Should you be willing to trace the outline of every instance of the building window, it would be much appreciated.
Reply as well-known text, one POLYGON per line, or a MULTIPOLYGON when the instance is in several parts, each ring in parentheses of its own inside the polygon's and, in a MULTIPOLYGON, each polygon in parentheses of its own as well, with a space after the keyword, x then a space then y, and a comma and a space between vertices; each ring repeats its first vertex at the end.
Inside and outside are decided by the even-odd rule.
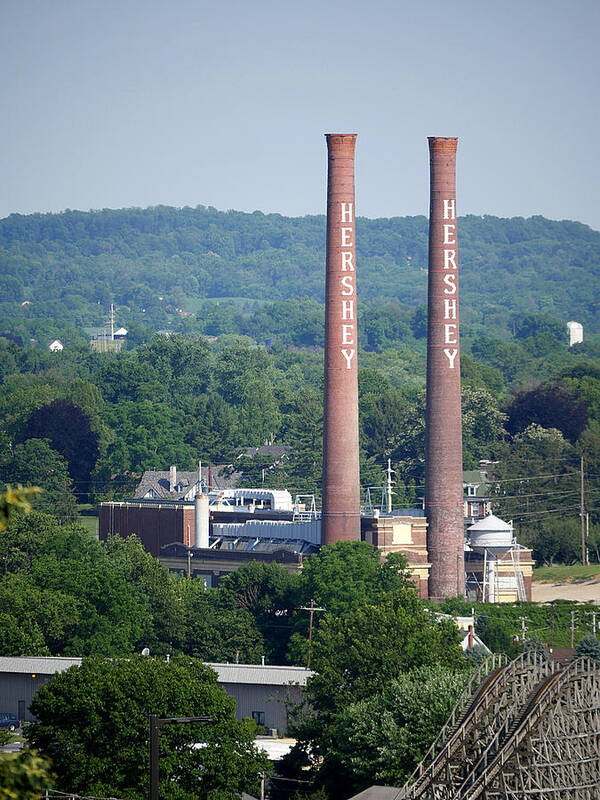
POLYGON ((263 726, 264 728, 265 722, 265 713, 261 711, 253 711, 252 714, 252 719, 258 724, 256 725, 263 726))
POLYGON ((467 488, 467 492, 468 496, 474 496, 476 495, 477 487, 474 485, 468 485, 467 488))

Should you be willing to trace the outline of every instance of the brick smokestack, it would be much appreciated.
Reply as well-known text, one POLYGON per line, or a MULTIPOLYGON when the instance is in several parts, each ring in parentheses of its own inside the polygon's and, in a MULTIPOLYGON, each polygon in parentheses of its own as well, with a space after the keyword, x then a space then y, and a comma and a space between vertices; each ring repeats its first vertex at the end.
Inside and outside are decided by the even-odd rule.
POLYGON ((455 178, 457 138, 430 137, 430 205, 429 238, 427 376, 425 510, 428 523, 427 541, 431 568, 429 583, 429 597, 442 598, 464 594, 464 528, 462 470, 462 439, 460 381, 457 225, 455 178))
POLYGON ((360 540, 360 492, 358 426, 358 401, 355 238, 354 156, 356 134, 326 134, 328 153, 327 226, 325 328, 325 352, 323 482, 322 543, 327 544, 342 540, 360 540))

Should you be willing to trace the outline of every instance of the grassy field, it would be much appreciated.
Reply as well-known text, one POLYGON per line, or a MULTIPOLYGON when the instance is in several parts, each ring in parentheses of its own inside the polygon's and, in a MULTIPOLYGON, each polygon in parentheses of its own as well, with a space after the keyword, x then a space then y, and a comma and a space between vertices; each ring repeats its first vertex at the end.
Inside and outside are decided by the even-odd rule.
POLYGON ((85 527, 94 538, 98 538, 98 519, 96 506, 89 504, 78 504, 78 522, 85 527))
POLYGON ((577 564, 569 566, 561 565, 550 567, 540 567, 533 570, 533 581, 545 582, 568 583, 590 579, 596 576, 600 577, 600 564, 584 565, 577 564))

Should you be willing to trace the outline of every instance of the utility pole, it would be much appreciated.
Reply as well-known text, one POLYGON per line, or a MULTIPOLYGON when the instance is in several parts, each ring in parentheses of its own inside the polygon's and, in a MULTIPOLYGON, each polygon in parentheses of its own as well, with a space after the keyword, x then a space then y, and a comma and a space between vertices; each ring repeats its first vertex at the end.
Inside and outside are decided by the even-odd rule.
POLYGON ((581 535, 582 557, 582 565, 587 564, 586 557, 585 521, 584 492, 584 462, 583 455, 581 455, 580 460, 580 498, 581 510, 580 514, 581 518, 581 535))
POLYGON ((553 603, 552 608, 551 633, 551 646, 553 649, 554 645, 555 623, 555 607, 553 603))
POLYGON ((590 562, 589 559, 589 512, 586 512, 585 516, 586 518, 586 532, 585 536, 586 546, 586 563, 588 566, 590 562))
POLYGON ((310 669, 311 658, 312 640, 313 621, 314 611, 325 611, 325 608, 316 607, 313 599, 311 599, 310 607, 300 607, 300 610, 305 610, 310 612, 309 625, 308 655, 307 660, 307 669, 310 669))
POLYGON ((592 616, 593 634, 595 638, 596 636, 596 612, 592 612, 592 616))
POLYGON ((571 645, 570 645, 573 650, 574 647, 574 625, 575 611, 571 609, 571 645))
POLYGON ((521 625, 521 640, 523 644, 525 641, 526 627, 525 623, 526 619, 525 617, 520 617, 521 625))

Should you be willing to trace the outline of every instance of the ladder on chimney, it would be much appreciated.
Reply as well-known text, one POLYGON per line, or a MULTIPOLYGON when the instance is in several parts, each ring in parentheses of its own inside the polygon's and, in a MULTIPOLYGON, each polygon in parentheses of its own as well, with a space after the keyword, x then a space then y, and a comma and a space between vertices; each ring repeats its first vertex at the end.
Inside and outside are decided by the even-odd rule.
POLYGON ((514 545, 511 549, 511 555, 513 566, 517 590, 517 596, 519 601, 525 602, 527 598, 521 565, 520 564, 520 548, 518 545, 514 545))

